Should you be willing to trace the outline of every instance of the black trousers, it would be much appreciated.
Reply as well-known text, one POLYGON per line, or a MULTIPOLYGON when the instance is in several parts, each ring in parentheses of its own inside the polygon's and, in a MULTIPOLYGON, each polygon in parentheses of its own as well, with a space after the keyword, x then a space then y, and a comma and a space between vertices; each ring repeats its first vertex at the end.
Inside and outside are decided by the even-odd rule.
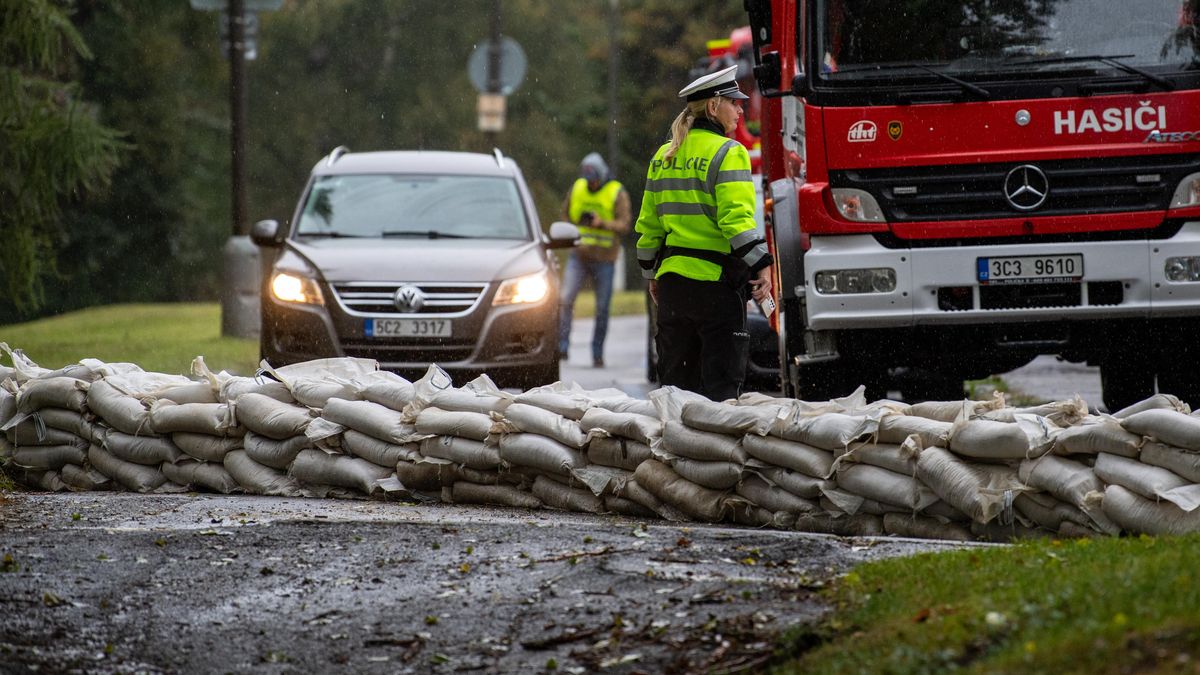
POLYGON ((749 334, 746 327, 746 297, 723 281, 699 281, 668 273, 657 280, 658 301, 656 335, 659 380, 662 385, 672 385, 701 394, 712 400, 719 401, 739 396, 746 370, 749 350, 749 334))

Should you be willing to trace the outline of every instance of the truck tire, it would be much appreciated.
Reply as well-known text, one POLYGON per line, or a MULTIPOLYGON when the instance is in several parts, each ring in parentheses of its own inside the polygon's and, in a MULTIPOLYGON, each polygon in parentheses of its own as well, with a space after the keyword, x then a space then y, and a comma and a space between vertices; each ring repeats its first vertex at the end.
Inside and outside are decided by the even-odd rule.
POLYGON ((842 359, 832 361, 806 364, 798 366, 796 380, 792 383, 798 399, 811 402, 824 401, 849 395, 860 385, 866 385, 866 396, 868 403, 886 397, 885 375, 887 371, 860 364, 851 364, 842 359))
POLYGON ((1200 348, 1187 345, 1170 350, 1170 356, 1160 357, 1157 381, 1157 392, 1174 395, 1191 406, 1193 410, 1200 409, 1200 366, 1197 361, 1200 356, 1200 348))
POLYGON ((1155 375, 1153 366, 1149 359, 1128 356, 1124 361, 1118 356, 1101 364, 1100 372, 1103 402, 1109 414, 1150 397, 1155 393, 1155 375))

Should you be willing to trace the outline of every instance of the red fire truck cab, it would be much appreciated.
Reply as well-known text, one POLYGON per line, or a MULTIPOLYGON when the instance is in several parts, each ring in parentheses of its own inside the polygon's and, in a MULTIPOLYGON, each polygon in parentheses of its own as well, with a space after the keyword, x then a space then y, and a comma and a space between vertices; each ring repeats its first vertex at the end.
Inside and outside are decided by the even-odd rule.
POLYGON ((777 262, 780 342, 786 391, 805 398, 839 395, 864 382, 878 396, 897 386, 911 398, 961 397, 963 380, 1007 372, 1045 353, 1100 366, 1105 404, 1111 411, 1161 390, 1200 405, 1200 0, 1021 0, 1003 3, 972 0, 745 0, 754 39, 755 75, 763 96, 762 157, 768 202, 768 229, 777 262))

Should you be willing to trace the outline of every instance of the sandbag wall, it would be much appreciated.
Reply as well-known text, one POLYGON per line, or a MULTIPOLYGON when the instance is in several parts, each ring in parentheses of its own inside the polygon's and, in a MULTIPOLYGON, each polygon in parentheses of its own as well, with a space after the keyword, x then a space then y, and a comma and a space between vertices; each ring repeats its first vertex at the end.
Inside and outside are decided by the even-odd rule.
POLYGON ((1005 541, 1020 537, 1179 533, 1200 531, 1200 418, 1171 395, 1159 395, 1112 415, 1093 415, 1079 398, 1026 408, 1007 407, 1003 400, 906 403, 865 400, 861 393, 820 404, 748 393, 737 401, 717 402, 669 386, 650 393, 650 400, 634 399, 617 390, 590 391, 560 383, 515 394, 497 389, 485 375, 459 388, 435 365, 415 384, 361 359, 327 359, 276 369, 254 379, 212 372, 197 358, 193 378, 145 372, 133 364, 109 364, 91 360, 51 372, 2 345, 14 364, 0 369, 0 457, 8 474, 27 486, 47 490, 201 491, 289 496, 361 498, 376 496, 655 517, 676 521, 722 522, 848 535, 894 535, 944 539, 1005 541))

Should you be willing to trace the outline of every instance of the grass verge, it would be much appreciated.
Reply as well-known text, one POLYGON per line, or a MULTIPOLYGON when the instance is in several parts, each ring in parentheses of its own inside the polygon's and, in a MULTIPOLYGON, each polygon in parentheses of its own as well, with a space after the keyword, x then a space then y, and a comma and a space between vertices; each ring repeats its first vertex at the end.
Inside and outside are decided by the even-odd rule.
POLYGON ((918 673, 957 670, 982 673, 1007 672, 1197 672, 1200 641, 1200 584, 1195 583, 1194 563, 1200 553, 1200 536, 1037 541, 1004 548, 971 549, 888 560, 862 565, 841 578, 829 592, 836 612, 820 628, 795 634, 785 648, 795 653, 818 641, 798 659, 776 669, 775 673, 918 673))

